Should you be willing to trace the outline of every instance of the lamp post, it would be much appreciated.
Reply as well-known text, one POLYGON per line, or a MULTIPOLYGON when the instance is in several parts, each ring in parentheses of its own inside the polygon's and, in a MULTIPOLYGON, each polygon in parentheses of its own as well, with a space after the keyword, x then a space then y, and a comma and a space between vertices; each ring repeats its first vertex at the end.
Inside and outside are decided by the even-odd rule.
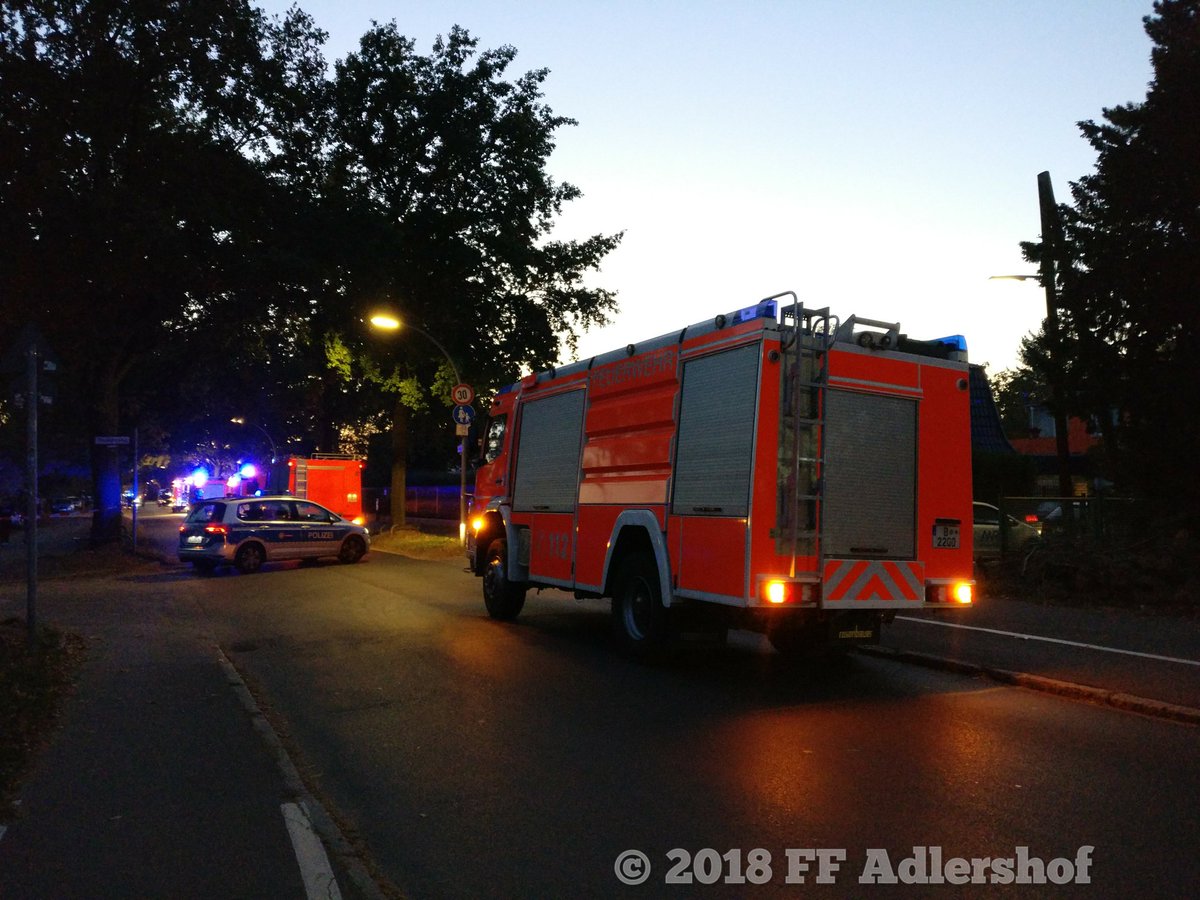
POLYGON ((267 439, 271 448, 271 461, 273 465, 277 460, 277 448, 270 434, 260 425, 253 422, 249 422, 242 416, 230 418, 231 423, 242 425, 251 425, 259 430, 267 439))
POLYGON ((1049 263, 1049 274, 1047 274, 1047 262, 1043 260, 1043 274, 1030 274, 990 276, 989 280, 1038 281, 1044 285, 1047 307, 1047 333, 1051 346, 1051 394, 1056 436, 1056 453, 1060 496, 1065 498, 1073 496, 1074 490, 1070 470, 1070 457, 1067 418, 1063 398, 1060 336, 1057 309, 1057 294, 1054 286, 1053 263, 1049 263))
MULTIPOLYGON (((444 356, 454 375, 456 384, 463 384, 460 371, 446 348, 433 336, 419 327, 403 322, 395 316, 385 313, 378 313, 371 316, 369 321, 372 326, 385 331, 397 331, 402 328, 414 331, 428 339, 444 356)), ((463 436, 460 447, 459 537, 461 542, 465 541, 466 527, 466 481, 467 459, 467 438, 463 436)), ((403 505, 407 500, 403 490, 398 501, 403 505)), ((392 502, 396 503, 394 486, 392 502)), ((393 522, 395 522, 395 512, 393 507, 393 522)))

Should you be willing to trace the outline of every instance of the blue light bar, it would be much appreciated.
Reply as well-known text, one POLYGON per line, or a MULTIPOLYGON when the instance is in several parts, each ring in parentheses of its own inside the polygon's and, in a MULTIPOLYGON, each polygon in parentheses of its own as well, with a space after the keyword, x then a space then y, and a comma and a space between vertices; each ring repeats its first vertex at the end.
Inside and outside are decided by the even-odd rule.
POLYGON ((941 338, 934 339, 933 343, 938 343, 947 345, 956 350, 963 352, 967 352, 967 343, 964 335, 954 335, 941 338))
POLYGON ((737 324, 757 318, 777 319, 777 301, 772 299, 761 301, 757 304, 732 312, 727 318, 731 324, 737 324))

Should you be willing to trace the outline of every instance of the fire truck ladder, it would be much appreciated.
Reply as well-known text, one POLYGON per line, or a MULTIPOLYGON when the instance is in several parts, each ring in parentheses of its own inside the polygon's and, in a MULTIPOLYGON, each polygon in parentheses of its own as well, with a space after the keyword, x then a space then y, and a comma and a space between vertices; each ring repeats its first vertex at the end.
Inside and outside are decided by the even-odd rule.
POLYGON ((792 340, 784 349, 786 368, 784 425, 791 437, 790 481, 791 487, 786 501, 790 506, 783 535, 787 552, 791 556, 790 577, 795 577, 797 560, 803 543, 805 555, 817 555, 819 572, 823 545, 821 539, 821 506, 824 478, 824 407, 822 394, 827 378, 828 349, 834 340, 838 327, 838 319, 830 315, 828 308, 806 309, 799 301, 782 309, 782 325, 792 327, 792 340))
POLYGON ((308 474, 307 461, 303 460, 297 459, 295 465, 295 485, 294 492, 296 497, 307 497, 307 476, 308 474))

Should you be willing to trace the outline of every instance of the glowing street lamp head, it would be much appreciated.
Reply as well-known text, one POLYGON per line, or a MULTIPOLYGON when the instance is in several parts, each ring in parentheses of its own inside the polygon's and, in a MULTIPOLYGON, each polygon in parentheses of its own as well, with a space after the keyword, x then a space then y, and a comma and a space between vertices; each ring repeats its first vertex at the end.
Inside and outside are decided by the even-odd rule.
POLYGON ((376 327, 387 330, 398 330, 401 326, 400 320, 394 316, 386 313, 374 314, 370 319, 370 324, 376 327))

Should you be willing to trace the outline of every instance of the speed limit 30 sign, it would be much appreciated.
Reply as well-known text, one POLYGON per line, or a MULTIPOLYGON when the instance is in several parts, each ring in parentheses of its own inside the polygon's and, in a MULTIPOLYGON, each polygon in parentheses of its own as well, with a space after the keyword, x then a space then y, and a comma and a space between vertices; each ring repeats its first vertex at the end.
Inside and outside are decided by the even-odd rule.
POLYGON ((475 395, 472 387, 465 383, 459 383, 453 387, 451 394, 453 402, 457 405, 462 406, 471 404, 474 399, 475 395))

